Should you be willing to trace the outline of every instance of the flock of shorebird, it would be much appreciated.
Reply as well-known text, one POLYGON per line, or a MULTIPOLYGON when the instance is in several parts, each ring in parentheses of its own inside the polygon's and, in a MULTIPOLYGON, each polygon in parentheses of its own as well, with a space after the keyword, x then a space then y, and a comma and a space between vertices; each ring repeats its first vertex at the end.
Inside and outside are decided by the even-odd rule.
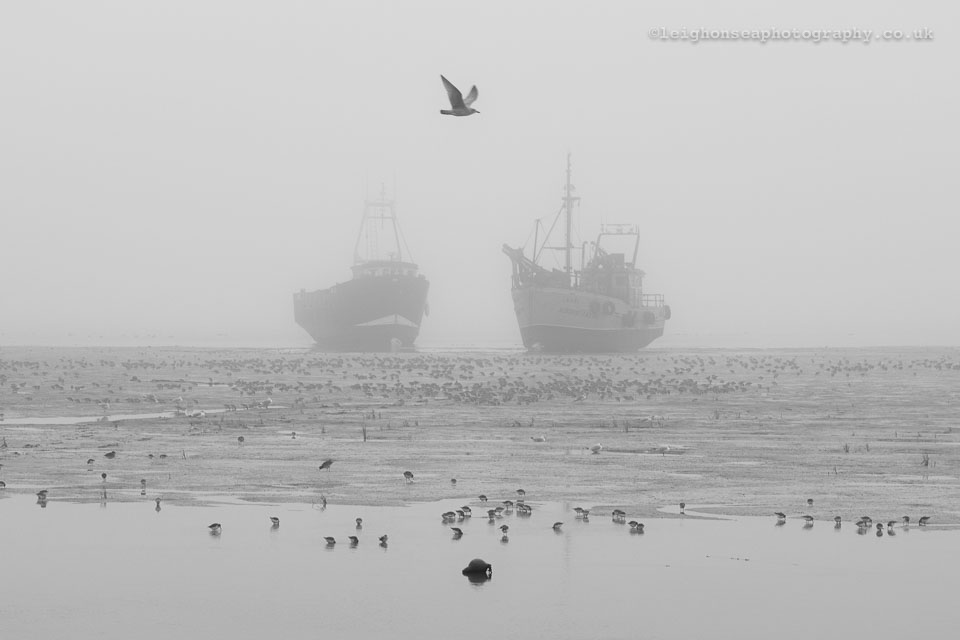
MULTIPOLYGON (((903 528, 908 528, 912 522, 910 516, 904 515, 898 519, 888 520, 885 525, 883 521, 878 521, 875 525, 876 537, 882 537, 886 527, 886 534, 891 536, 896 535, 895 528, 899 522, 903 528)), ((855 521, 858 533, 862 535, 874 528, 874 520, 868 516, 863 516, 855 521)), ((788 515, 781 511, 774 512, 777 527, 786 524, 788 515)), ((804 527, 809 528, 813 526, 816 519, 811 515, 803 515, 799 517, 804 521, 804 527)), ((926 526, 932 518, 926 515, 918 518, 916 522, 920 526, 926 526)), ((833 519, 835 529, 842 528, 843 517, 836 515, 833 519)), ((807 506, 812 507, 814 503, 813 498, 807 498, 807 506)), ((681 503, 681 513, 683 513, 683 503, 681 503)))

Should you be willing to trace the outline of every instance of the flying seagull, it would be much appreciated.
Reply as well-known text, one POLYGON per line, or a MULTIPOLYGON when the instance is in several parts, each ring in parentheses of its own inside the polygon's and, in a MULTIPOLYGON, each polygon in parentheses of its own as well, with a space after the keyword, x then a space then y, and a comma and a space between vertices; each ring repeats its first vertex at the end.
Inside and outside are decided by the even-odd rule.
POLYGON ((471 89, 465 99, 459 90, 441 74, 441 79, 446 90, 452 108, 448 110, 441 110, 440 113, 445 115, 462 116, 467 116, 480 112, 470 106, 478 98, 478 88, 474 85, 471 89))

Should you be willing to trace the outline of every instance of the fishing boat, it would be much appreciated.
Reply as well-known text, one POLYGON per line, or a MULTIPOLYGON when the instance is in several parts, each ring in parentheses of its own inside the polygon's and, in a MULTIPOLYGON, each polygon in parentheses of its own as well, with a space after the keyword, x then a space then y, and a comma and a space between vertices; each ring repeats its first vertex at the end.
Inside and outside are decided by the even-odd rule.
POLYGON ((523 343, 526 348, 539 351, 568 353, 572 352, 593 353, 632 352, 644 347, 662 335, 672 312, 661 294, 650 294, 643 291, 644 272, 636 266, 641 234, 637 225, 623 224, 601 225, 596 241, 584 242, 576 251, 571 237, 574 208, 579 203, 571 179, 571 162, 568 154, 565 189, 562 206, 549 229, 537 220, 532 253, 528 258, 522 249, 503 245, 503 251, 512 261, 512 299, 523 343), (563 258, 563 268, 542 266, 548 251, 559 251, 563 258), (563 242, 558 247, 550 244, 562 216, 563 242), (619 252, 609 248, 612 244, 620 248, 619 252), (578 253, 579 268, 574 262, 578 253))
POLYGON ((416 264, 407 258, 410 253, 403 238, 396 216, 395 203, 382 192, 380 198, 365 203, 360 229, 355 245, 351 279, 326 289, 311 291, 302 290, 294 295, 294 315, 296 323, 309 333, 320 349, 335 351, 395 351, 412 349, 419 333, 422 319, 426 312, 429 283, 416 264))

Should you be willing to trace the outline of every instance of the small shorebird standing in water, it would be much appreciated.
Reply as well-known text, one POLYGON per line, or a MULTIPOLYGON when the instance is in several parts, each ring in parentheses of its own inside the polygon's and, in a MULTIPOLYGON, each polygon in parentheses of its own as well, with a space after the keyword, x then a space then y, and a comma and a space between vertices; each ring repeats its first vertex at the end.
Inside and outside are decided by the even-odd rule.
POLYGON ((321 470, 329 469, 335 461, 332 459, 325 459, 319 466, 319 470, 321 470))
POLYGON ((603 445, 599 443, 589 447, 590 452, 594 454, 599 454, 602 449, 603 449, 603 445))
POLYGON ((413 482, 414 478, 414 474, 410 471, 403 471, 403 476, 406 482, 410 483, 413 482))
POLYGON ((105 473, 101 473, 101 476, 102 482, 106 482, 107 476, 108 475, 104 472, 105 473))
POLYGON ((804 526, 805 528, 812 527, 814 523, 814 517, 810 515, 805 515, 801 517, 803 518, 805 522, 804 526))
POLYGON ((841 523, 842 519, 839 515, 834 517, 835 526, 836 530, 841 528, 841 523))
POLYGON ((275 528, 279 527, 280 523, 279 517, 271 516, 268 518, 270 519, 272 523, 272 527, 275 528))
POLYGON ((456 87, 441 74, 441 79, 446 91, 452 108, 448 110, 439 110, 442 115, 467 116, 480 112, 470 106, 478 98, 478 88, 474 85, 471 89, 465 99, 459 89, 456 87))
POLYGON ((336 541, 334 537, 329 536, 325 536, 324 538, 325 542, 326 540, 327 546, 331 546, 335 545, 336 541))
POLYGON ((358 545, 359 540, 360 539, 356 536, 350 535, 352 536, 347 536, 350 541, 351 546, 354 547, 358 545))
POLYGON ((453 531, 453 535, 454 539, 458 539, 463 536, 463 532, 460 528, 456 527, 451 527, 449 528, 453 531))
POLYGON ((555 522, 552 526, 552 530, 559 532, 561 529, 563 522, 555 522))
POLYGON ((379 537, 379 543, 381 547, 386 547, 388 543, 388 535, 385 534, 379 537))
POLYGON ((219 535, 222 530, 222 525, 219 523, 213 523, 208 525, 211 535, 219 535))
POLYGON ((782 512, 775 512, 775 516, 777 517, 777 524, 784 524, 786 520, 786 514, 782 512))
POLYGON ((680 502, 679 505, 680 509, 680 513, 681 515, 685 515, 685 502, 680 502))
POLYGON ((503 534, 507 534, 509 527, 508 525, 504 524, 499 527, 501 531, 503 534))
POLYGON ((929 516, 923 516, 918 519, 918 525, 922 526, 926 526, 928 523, 931 517, 929 516))
POLYGON ((114 459, 116 455, 116 451, 111 451, 103 455, 107 458, 110 459, 114 459))
POLYGON ((358 530, 362 529, 362 518, 358 517, 357 519, 356 517, 356 529, 358 529, 358 530))

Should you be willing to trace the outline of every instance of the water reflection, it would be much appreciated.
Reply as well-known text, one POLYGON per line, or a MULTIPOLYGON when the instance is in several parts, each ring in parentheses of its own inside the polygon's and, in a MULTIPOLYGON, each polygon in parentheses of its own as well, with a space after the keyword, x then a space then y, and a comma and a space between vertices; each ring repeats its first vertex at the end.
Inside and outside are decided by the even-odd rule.
POLYGON ((109 510, 59 501, 55 510, 40 513, 29 496, 0 498, 0 526, 5 572, 19 579, 0 583, 4 637, 67 637, 77 629, 97 629, 97 637, 159 639, 181 630, 184 637, 316 636, 319 629, 335 637, 415 637, 419 640, 447 639, 452 628, 462 639, 489 639, 489 625, 464 625, 481 612, 497 611, 497 638, 685 638, 735 635, 739 638, 768 638, 773 627, 778 639, 809 638, 824 620, 830 620, 832 635, 921 635, 947 631, 945 614, 960 586, 960 574, 943 571, 943 559, 951 557, 960 539, 959 531, 927 525, 908 537, 883 521, 887 536, 864 536, 854 526, 839 532, 830 526, 769 528, 769 517, 704 521, 688 513, 684 519, 648 520, 643 537, 600 519, 587 527, 571 517, 563 535, 555 535, 550 524, 571 516, 562 505, 539 503, 531 518, 508 517, 510 544, 502 544, 503 533, 480 519, 459 522, 465 534, 457 544, 445 544, 451 533, 435 519, 454 502, 389 508, 330 505, 324 512, 305 504, 186 507, 165 503, 162 517, 149 517, 151 499, 112 502, 109 510), (863 575, 938 575, 938 580, 916 580, 909 589, 863 590, 863 575), (471 557, 498 565, 497 583, 490 574, 459 575, 471 557), (325 545, 324 535, 343 540, 355 535, 358 544, 325 545), (267 524, 271 516, 283 521, 283 536, 267 524), (223 535, 203 534, 212 521, 222 526, 223 535), (537 610, 535 634, 529 627, 531 606, 537 610), (809 615, 797 618, 798 601, 809 615), (322 592, 324 607, 315 606, 322 592))

